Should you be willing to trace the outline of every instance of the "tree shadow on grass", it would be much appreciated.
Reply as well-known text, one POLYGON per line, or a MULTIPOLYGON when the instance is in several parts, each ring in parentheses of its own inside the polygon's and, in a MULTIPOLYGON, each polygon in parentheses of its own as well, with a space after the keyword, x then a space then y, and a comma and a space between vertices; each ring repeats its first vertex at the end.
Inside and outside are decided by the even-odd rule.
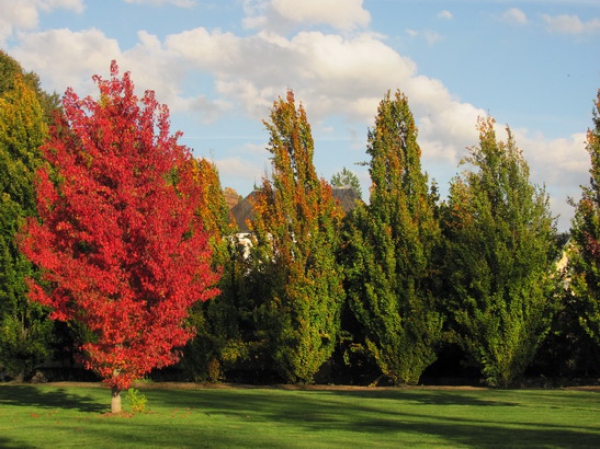
POLYGON ((313 433, 337 431, 369 441, 369 435, 383 436, 388 441, 402 442, 406 436, 421 435, 424 440, 435 438, 454 444, 475 447, 600 447, 600 425, 562 424, 560 419, 547 423, 532 418, 530 413, 535 413, 536 408, 516 402, 499 400, 497 396, 489 400, 476 395, 445 392, 404 393, 400 390, 387 392, 347 391, 318 392, 314 394, 306 392, 288 394, 280 391, 267 391, 238 394, 234 391, 218 392, 197 390, 193 391, 171 391, 160 399, 172 406, 199 409, 207 416, 217 415, 230 417, 233 423, 246 421, 272 423, 313 433))
MULTIPOLYGON (((378 390, 370 391, 287 391, 274 389, 250 390, 219 390, 215 389, 163 390, 144 388, 152 413, 128 418, 99 415, 97 419, 88 421, 77 430, 91 440, 110 448, 120 444, 130 447, 192 447, 196 448, 247 447, 293 448, 380 447, 434 446, 467 447, 600 447, 600 406, 596 405, 597 395, 582 395, 566 401, 567 405, 551 413, 549 422, 533 415, 548 409, 549 401, 520 401, 518 395, 477 392, 378 390), (587 401, 586 421, 571 418, 562 420, 560 413, 568 414, 579 401, 587 401)), ((87 412, 106 411, 98 402, 102 389, 88 395, 77 393, 76 389, 49 389, 25 386, 0 387, 0 405, 30 405, 44 407, 75 409, 87 412)), ((0 437, 0 447, 22 447, 5 440, 0 437)))
POLYGON ((108 409, 106 405, 99 404, 97 398, 87 395, 73 393, 73 389, 55 388, 49 389, 42 387, 23 385, 0 385, 0 406, 4 405, 25 406, 32 406, 44 408, 55 408, 76 410, 82 412, 104 412, 108 409))
POLYGON ((36 447, 35 446, 25 445, 21 442, 15 442, 9 439, 2 437, 0 437, 0 448, 7 449, 36 449, 36 447))
POLYGON ((468 392, 441 390, 437 390, 433 389, 429 390, 404 390, 400 388, 398 389, 381 390, 337 391, 332 391, 333 394, 341 396, 348 396, 353 398, 366 399, 416 402, 425 405, 438 405, 442 406, 457 405, 480 407, 495 407, 499 406, 508 407, 518 406, 519 404, 515 402, 507 400, 500 400, 496 398, 485 398, 483 394, 486 390, 478 390, 476 394, 472 394, 468 392))

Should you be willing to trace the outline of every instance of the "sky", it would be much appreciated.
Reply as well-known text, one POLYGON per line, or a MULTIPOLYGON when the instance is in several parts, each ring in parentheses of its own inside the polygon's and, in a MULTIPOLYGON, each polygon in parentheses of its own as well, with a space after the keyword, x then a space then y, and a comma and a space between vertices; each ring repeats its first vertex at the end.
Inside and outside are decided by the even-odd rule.
POLYGON ((122 72, 129 71, 140 95, 149 89, 170 109, 172 131, 183 131, 181 142, 191 148, 195 156, 208 158, 218 166, 223 187, 232 187, 245 197, 269 172, 268 134, 262 121, 268 118, 273 102, 291 89, 306 111, 315 142, 315 164, 318 174, 326 179, 346 167, 357 174, 366 193, 370 184, 368 168, 357 164, 369 161, 365 151, 368 131, 373 125, 378 105, 388 91, 400 90, 406 94, 418 127, 423 169, 438 183, 443 197, 453 177, 469 167, 459 163, 477 143, 476 118, 491 114, 498 124, 498 139, 506 140, 505 126, 509 126, 530 168, 532 182, 546 188, 560 230, 569 230, 573 209, 566 199, 580 197, 581 186, 589 183, 589 155, 585 148, 585 133, 592 124, 592 111, 600 83, 600 0, 450 0, 0 0, 0 46, 27 70, 39 74, 43 89, 61 94, 70 86, 81 97, 98 93, 91 76, 109 77, 111 60, 116 60, 122 72))

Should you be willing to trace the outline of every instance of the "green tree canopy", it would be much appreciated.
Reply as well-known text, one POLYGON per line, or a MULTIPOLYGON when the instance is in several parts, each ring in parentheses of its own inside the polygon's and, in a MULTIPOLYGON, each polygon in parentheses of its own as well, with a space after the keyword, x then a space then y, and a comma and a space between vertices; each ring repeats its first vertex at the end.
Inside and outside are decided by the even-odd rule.
POLYGON ((351 188, 356 192, 358 199, 362 198, 362 191, 359 179, 355 173, 345 167, 339 172, 334 174, 331 179, 331 185, 334 187, 342 187, 351 188))
POLYGON ((44 119, 44 112, 38 100, 38 95, 25 81, 17 62, 0 52, 0 69, 5 77, 0 83, 0 354, 0 363, 16 378, 21 379, 39 362, 49 354, 48 342, 53 326, 46 320, 41 306, 28 303, 26 296, 27 288, 24 278, 33 274, 33 268, 17 248, 15 237, 25 218, 35 214, 35 195, 33 185, 36 171, 41 165, 39 148, 46 136, 48 129, 44 119))
POLYGON ((358 205, 351 215, 345 239, 347 247, 345 258, 348 276, 350 306, 364 330, 367 344, 382 371, 396 383, 417 383, 424 369, 436 360, 436 350, 441 339, 442 317, 438 310, 435 285, 436 274, 435 254, 439 244, 440 230, 436 212, 435 195, 430 192, 427 175, 422 171, 420 163, 421 150, 417 142, 417 129, 405 95, 398 91, 393 97, 388 93, 379 105, 374 128, 369 132, 367 153, 371 156, 370 171, 372 182, 370 205, 358 205))
POLYGON ((263 266, 258 268, 265 274, 264 283, 270 286, 268 295, 262 308, 262 330, 268 339, 272 358, 279 373, 288 381, 312 382, 317 371, 333 352, 339 328, 339 313, 343 298, 341 273, 336 261, 342 212, 333 199, 330 185, 317 177, 313 162, 314 144, 306 114, 302 106, 297 107, 291 90, 286 97, 275 102, 271 112, 271 120, 265 124, 270 134, 268 150, 272 155, 272 179, 265 179, 255 195, 256 218, 252 224, 252 230, 256 233, 258 245, 255 254, 263 254, 260 259, 263 266))
POLYGON ((216 381, 223 376, 223 353, 228 341, 235 332, 239 311, 238 307, 231 303, 231 290, 242 280, 232 275, 231 271, 236 269, 232 265, 236 258, 231 255, 229 241, 236 231, 229 218, 229 211, 219 177, 217 166, 205 159, 192 158, 190 162, 195 181, 203 191, 198 212, 202 219, 204 230, 208 233, 212 248, 213 267, 222 272, 218 285, 220 291, 215 300, 196 303, 191 310, 190 319, 197 333, 187 346, 183 360, 185 369, 195 381, 216 381))
POLYGON ((600 346, 600 91, 599 89, 593 113, 593 127, 587 131, 587 150, 590 156, 591 164, 589 185, 582 187, 582 195, 576 207, 571 229, 573 246, 570 252, 571 285, 581 307, 580 323, 596 344, 600 346))
POLYGON ((477 171, 466 171, 451 182, 449 201, 444 210, 444 229, 447 248, 444 277, 447 282, 448 306, 454 330, 465 349, 481 368, 489 385, 508 386, 524 373, 549 328, 556 304, 555 284, 557 278, 554 274, 555 222, 549 210, 548 197, 544 190, 531 184, 529 180, 529 169, 508 128, 508 141, 497 141, 493 118, 481 118, 478 124, 479 145, 470 149, 470 156, 465 161, 473 166, 477 171))
POLYGON ((48 124, 54 123, 53 115, 55 111, 60 109, 60 99, 57 93, 50 94, 42 89, 39 77, 35 72, 26 72, 18 62, 0 49, 0 96, 4 93, 15 89, 15 84, 19 82, 24 82, 26 86, 34 91, 43 112, 44 121, 48 124))

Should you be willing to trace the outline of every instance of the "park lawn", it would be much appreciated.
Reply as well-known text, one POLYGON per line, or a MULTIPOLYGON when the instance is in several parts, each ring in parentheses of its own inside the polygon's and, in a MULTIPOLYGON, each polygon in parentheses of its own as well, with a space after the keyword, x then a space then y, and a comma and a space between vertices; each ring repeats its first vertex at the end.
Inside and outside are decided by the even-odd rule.
MULTIPOLYGON (((110 392, 97 385, 75 386, 61 383, 49 385, 0 384, 0 448, 293 448, 502 447, 555 448, 600 447, 600 392, 589 390, 513 390, 410 388, 387 389, 377 388, 370 389, 214 388, 190 385, 180 388, 153 384, 138 386, 148 399, 149 410, 142 414, 110 415, 110 392)), ((128 402, 123 398, 124 410, 130 409, 128 402)))

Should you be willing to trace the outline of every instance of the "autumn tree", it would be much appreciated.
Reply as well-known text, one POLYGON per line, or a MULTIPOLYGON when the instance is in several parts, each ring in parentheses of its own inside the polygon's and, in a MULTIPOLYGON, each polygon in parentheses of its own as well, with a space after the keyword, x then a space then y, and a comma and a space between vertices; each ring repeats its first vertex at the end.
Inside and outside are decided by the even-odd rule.
POLYGON ((256 218, 250 225, 256 236, 256 246, 251 257, 260 262, 258 266, 264 288, 269 288, 259 311, 261 330, 267 339, 271 356, 277 370, 289 382, 312 382, 315 375, 324 362, 328 360, 335 346, 339 327, 339 311, 344 297, 341 275, 336 259, 342 211, 333 199, 330 185, 317 176, 313 162, 314 144, 306 114, 302 105, 297 107, 291 90, 285 100, 281 98, 274 103, 269 122, 264 122, 270 134, 268 149, 272 156, 272 179, 265 178, 255 197, 256 218))
POLYGON ((421 150, 417 142, 417 130, 406 96, 399 91, 392 97, 389 91, 379 105, 374 128, 369 131, 367 152, 371 158, 369 170, 372 181, 370 204, 360 205, 353 211, 345 237, 349 304, 364 331, 367 346, 375 358, 383 373, 395 383, 416 384, 426 367, 436 360, 436 351, 441 340, 442 320, 436 296, 436 253, 440 238, 440 230, 436 212, 436 195, 430 191, 427 175, 423 172, 420 164, 421 150))
POLYGON ((530 363, 549 328, 556 305, 555 276, 555 221, 549 210, 548 197, 543 189, 530 184, 528 167, 507 126, 507 142, 497 141, 493 118, 483 118, 478 121, 479 145, 470 149, 470 156, 463 161, 474 167, 475 171, 466 170, 451 182, 449 199, 444 212, 444 233, 447 249, 444 263, 448 309, 452 326, 461 345, 481 369, 488 383, 495 386, 509 386, 522 375, 530 363))
POLYGON ((26 295, 27 289, 25 278, 34 274, 33 267, 18 249, 15 238, 20 226, 24 224, 26 217, 35 215, 35 196, 33 184, 36 170, 41 165, 41 157, 38 149, 47 135, 47 126, 44 120, 44 113, 35 91, 26 84, 20 66, 6 55, 0 52, 0 68, 8 66, 15 70, 2 70, 6 76, 0 83, 0 364, 16 379, 21 380, 40 362, 50 354, 49 342, 52 338, 52 324, 46 318, 46 313, 40 305, 29 303, 26 295))
POLYGON ((43 112, 43 121, 48 124, 53 123, 54 111, 60 108, 60 99, 58 93, 48 93, 41 88, 39 76, 35 73, 25 71, 19 63, 2 50, 0 50, 0 96, 5 92, 14 90, 17 83, 23 83, 34 92, 43 112))
POLYGON ((600 347, 600 89, 597 96, 593 113, 593 127, 587 131, 587 150, 590 156, 591 163, 589 184, 582 187, 582 195, 576 206, 571 228, 572 246, 569 253, 570 261, 569 265, 571 280, 571 286, 580 310, 579 322, 595 343, 600 347))
POLYGON ((30 296, 33 301, 52 307, 51 319, 78 322, 91 337, 80 345, 86 368, 96 371, 112 389, 112 412, 120 412, 120 392, 152 369, 170 365, 179 359, 175 348, 182 347, 194 333, 184 321, 192 304, 212 297, 218 292, 210 287, 219 279, 211 265, 211 252, 207 236, 197 212, 202 193, 188 168, 190 152, 177 143, 180 133, 170 134, 168 109, 156 101, 153 92, 147 91, 141 99, 137 97, 128 72, 120 79, 117 64, 112 62, 110 80, 94 77, 100 91, 99 100, 88 97, 81 99, 69 88, 63 98, 64 113, 41 149, 48 164, 38 172, 37 205, 40 220, 30 219, 20 239, 22 251, 43 270, 40 282, 30 282, 30 296))
POLYGON ((239 310, 228 302, 231 276, 231 254, 229 240, 236 231, 229 217, 229 210, 216 166, 208 160, 192 158, 190 162, 194 180, 202 190, 198 212, 212 247, 212 263, 214 268, 223 270, 218 285, 220 293, 213 301, 199 302, 194 305, 189 318, 198 332, 186 347, 183 363, 187 372, 193 379, 202 381, 209 380, 216 381, 222 377, 222 353, 239 310))

